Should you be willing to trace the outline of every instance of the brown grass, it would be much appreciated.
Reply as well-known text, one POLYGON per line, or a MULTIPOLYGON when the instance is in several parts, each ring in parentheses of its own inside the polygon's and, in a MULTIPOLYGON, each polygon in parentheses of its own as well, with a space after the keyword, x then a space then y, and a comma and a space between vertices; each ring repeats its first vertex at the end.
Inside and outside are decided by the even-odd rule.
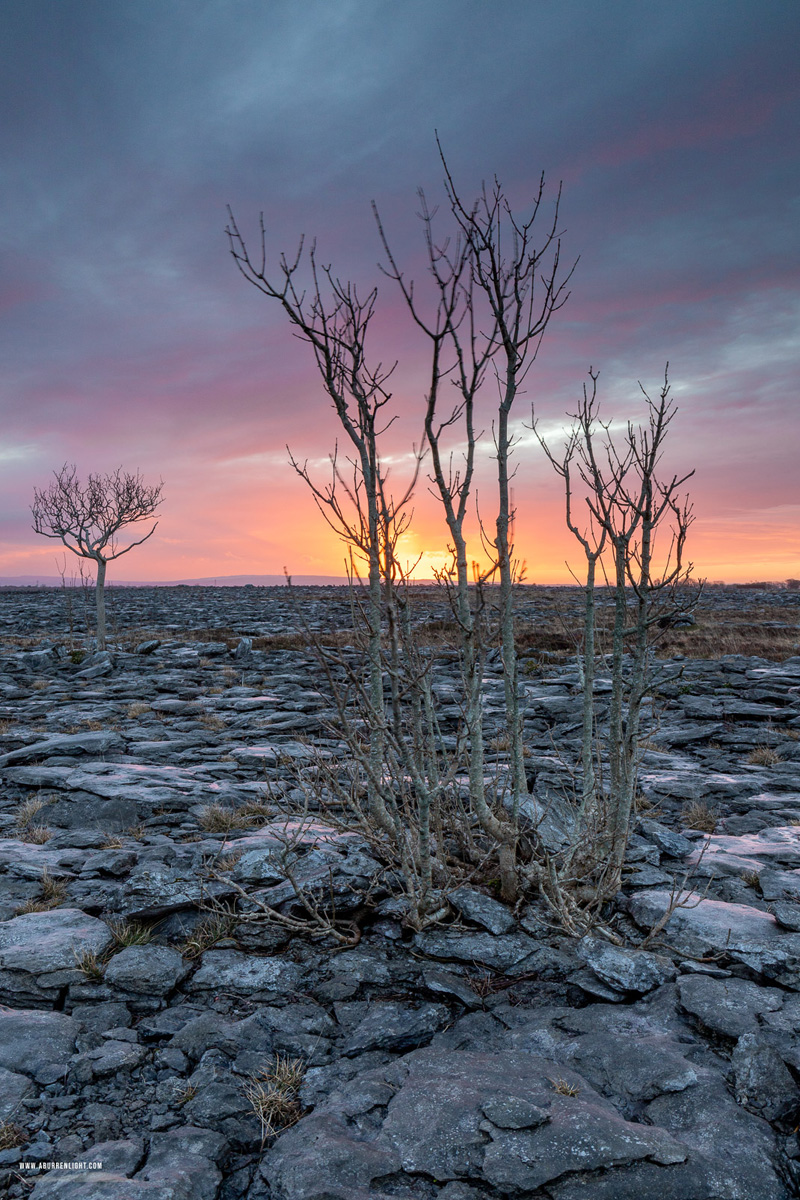
POLYGON ((235 922, 235 914, 226 910, 222 910, 211 914, 198 924, 193 931, 179 947, 183 957, 191 959, 199 958, 204 952, 212 947, 221 940, 230 936, 233 930, 235 922))
POLYGON ((685 827, 710 833, 714 833, 719 816, 718 811, 703 801, 694 801, 684 806, 681 813, 681 821, 685 827))
POLYGON ((15 915, 23 915, 27 913, 48 911, 61 905, 67 900, 67 890, 65 881, 52 879, 46 867, 42 871, 40 882, 40 892, 38 897, 30 899, 15 909, 15 915))
POLYGON ((12 1121, 5 1120, 0 1123, 0 1151, 7 1151, 23 1145, 27 1139, 27 1135, 21 1127, 12 1121))
POLYGON ((151 928, 139 922, 133 921, 128 922, 124 921, 117 922, 109 921, 108 926, 114 940, 115 947, 125 947, 145 945, 152 941, 153 932, 151 928))
POLYGON ((549 1077, 549 1081, 552 1085, 555 1092, 561 1096, 576 1097, 580 1094, 580 1089, 577 1085, 571 1084, 563 1078, 553 1079, 549 1077))
POLYGON ((245 1095, 260 1123, 264 1140, 275 1135, 297 1122, 303 1111, 298 1096, 305 1072, 305 1062, 278 1054, 269 1068, 260 1073, 246 1076, 243 1086, 245 1095))
POLYGON ((764 746, 753 749, 747 757, 747 764, 768 767, 774 766, 781 762, 781 757, 775 750, 769 747, 764 746))
POLYGON ((201 828, 212 833, 227 833, 233 829, 241 829, 249 827, 252 823, 252 818, 240 810, 236 810, 217 804, 212 804, 204 807, 199 815, 198 822, 201 828))
POLYGON ((25 827, 20 831, 19 838, 22 842, 41 845, 46 843, 53 835, 52 830, 43 825, 31 825, 25 827))

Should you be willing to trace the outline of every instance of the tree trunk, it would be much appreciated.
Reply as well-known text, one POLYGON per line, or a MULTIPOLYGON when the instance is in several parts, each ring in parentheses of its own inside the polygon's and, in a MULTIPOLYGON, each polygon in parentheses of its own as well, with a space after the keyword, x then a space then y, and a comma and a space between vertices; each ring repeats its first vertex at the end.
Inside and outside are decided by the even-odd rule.
POLYGON ((105 597, 104 593, 106 569, 106 560, 97 557, 96 596, 96 611, 97 615, 96 632, 97 650, 106 650, 105 597))

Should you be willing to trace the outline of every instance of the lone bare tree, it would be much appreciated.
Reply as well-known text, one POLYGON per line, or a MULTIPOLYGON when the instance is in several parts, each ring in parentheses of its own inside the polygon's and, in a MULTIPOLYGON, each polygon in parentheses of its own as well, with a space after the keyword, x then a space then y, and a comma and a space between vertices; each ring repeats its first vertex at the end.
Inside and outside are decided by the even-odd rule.
POLYGON ((152 485, 146 484, 139 473, 124 472, 121 467, 106 475, 90 474, 85 484, 80 483, 75 465, 64 464, 46 489, 34 489, 34 501, 31 508, 35 533, 58 540, 79 557, 93 560, 96 564, 97 649, 106 649, 106 632, 104 588, 107 563, 121 556, 148 539, 157 528, 157 520, 145 535, 125 545, 120 545, 117 539, 123 529, 151 518, 162 501, 163 481, 152 485))

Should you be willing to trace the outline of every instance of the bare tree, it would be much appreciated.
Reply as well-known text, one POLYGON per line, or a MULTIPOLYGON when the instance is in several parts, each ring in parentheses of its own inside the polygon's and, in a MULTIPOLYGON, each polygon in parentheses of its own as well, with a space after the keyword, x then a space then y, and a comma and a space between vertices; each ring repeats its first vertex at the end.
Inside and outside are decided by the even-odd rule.
MULTIPOLYGON (((545 182, 542 174, 530 208, 523 218, 514 213, 497 177, 469 207, 462 201, 437 138, 455 237, 436 241, 433 216, 423 192, 419 193, 430 276, 434 282, 435 311, 430 317, 396 262, 376 210, 380 235, 389 263, 384 272, 398 284, 413 319, 431 342, 431 368, 424 427, 432 465, 431 478, 442 505, 452 545, 452 601, 461 632, 471 805, 484 831, 497 841, 504 899, 516 900, 519 888, 516 853, 521 795, 527 794, 518 685, 518 665, 513 622, 515 563, 513 539, 514 514, 511 490, 514 438, 511 425, 512 410, 552 317, 567 301, 569 282, 576 264, 567 269, 562 266, 559 227, 560 187, 548 214, 544 208, 545 182), (497 464, 497 508, 492 535, 482 527, 483 547, 490 564, 476 582, 499 578, 499 629, 510 767, 507 785, 509 814, 486 801, 481 700, 484 648, 479 613, 471 607, 465 522, 471 503, 478 433, 476 406, 488 370, 493 373, 498 396, 491 425, 497 464), (454 430, 461 438, 462 466, 454 468, 452 455, 448 462, 442 439, 454 430), (442 414, 442 385, 450 380, 459 396, 453 408, 442 414)), ((483 594, 480 586, 472 591, 480 608, 483 594)))
POLYGON ((163 481, 152 485, 146 484, 139 473, 124 472, 121 467, 106 475, 90 474, 85 484, 80 483, 75 465, 64 464, 47 488, 34 490, 32 510, 34 531, 43 536, 58 539, 77 556, 95 561, 96 567, 97 647, 105 650, 106 630, 104 589, 107 563, 122 556, 151 537, 159 522, 155 522, 145 535, 122 546, 118 540, 121 531, 151 518, 162 501, 163 481))
POLYGON ((428 313, 396 263, 376 209, 379 231, 388 262, 383 272, 399 286, 415 323, 429 340, 431 359, 420 446, 414 451, 411 482, 397 500, 389 492, 378 440, 392 422, 387 384, 392 370, 368 363, 367 336, 377 297, 376 289, 363 298, 318 261, 314 244, 307 255, 303 285, 304 246, 269 266, 263 217, 258 252, 252 255, 231 214, 228 231, 232 255, 246 280, 282 307, 300 338, 311 345, 322 381, 344 433, 349 451, 333 453, 331 483, 315 484, 303 463, 290 461, 309 486, 324 517, 368 571, 364 600, 353 607, 367 636, 364 682, 349 674, 349 693, 339 695, 340 724, 367 790, 369 819, 387 840, 402 869, 412 906, 421 917, 441 905, 434 886, 446 856, 442 812, 449 811, 462 828, 450 830, 456 840, 473 837, 468 828, 475 817, 484 843, 470 853, 497 855, 504 898, 516 901, 523 881, 518 864, 520 794, 525 782, 512 607, 514 578, 511 409, 552 315, 566 301, 569 272, 561 269, 557 198, 545 216, 543 179, 525 218, 516 219, 497 179, 470 208, 462 204, 442 155, 453 236, 437 244, 425 195, 420 196, 433 299, 428 313), (441 573, 460 629, 464 719, 455 759, 443 753, 430 686, 432 662, 416 640, 409 620, 408 573, 397 560, 397 543, 410 518, 409 505, 424 451, 430 455, 431 481, 442 505, 453 552, 452 570, 441 573), (476 502, 473 487, 479 433, 476 405, 489 370, 499 392, 492 423, 498 468, 498 501, 493 533, 482 530, 485 565, 471 588, 465 523, 476 502), (487 644, 485 582, 499 577, 499 639, 504 673, 510 772, 492 782, 486 778, 481 693, 487 644), (464 815, 457 792, 461 754, 467 761, 469 815, 464 815), (455 439, 464 465, 455 466, 444 442, 455 439), (443 412, 442 389, 455 385, 455 402, 443 412), (360 716, 353 718, 352 699, 356 698, 360 716))
POLYGON ((622 438, 613 439, 610 422, 600 421, 597 400, 597 372, 590 370, 591 388, 585 387, 572 430, 560 459, 539 439, 565 487, 567 526, 582 546, 587 564, 582 655, 578 655, 583 687, 582 784, 575 838, 560 867, 559 904, 564 905, 564 892, 581 874, 594 876, 594 905, 618 890, 634 807, 640 754, 642 701, 654 688, 653 651, 658 640, 673 623, 697 605, 703 585, 688 590, 693 565, 685 559, 686 538, 693 519, 691 503, 679 491, 695 472, 662 480, 658 472, 666 438, 677 409, 671 397, 667 368, 658 399, 654 399, 640 386, 646 402, 647 422, 637 427, 629 422, 622 438), (602 657, 610 665, 611 691, 607 728, 601 740, 595 706, 596 632, 595 598, 598 568, 604 575, 613 608, 610 654, 602 657), (577 513, 576 485, 583 489, 584 520, 577 513))

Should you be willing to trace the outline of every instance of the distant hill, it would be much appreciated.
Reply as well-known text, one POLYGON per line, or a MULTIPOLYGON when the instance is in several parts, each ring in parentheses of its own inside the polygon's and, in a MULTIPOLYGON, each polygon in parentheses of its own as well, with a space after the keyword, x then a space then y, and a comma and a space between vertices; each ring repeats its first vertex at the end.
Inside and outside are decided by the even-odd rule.
MULTIPOLYGON (((286 586, 286 578, 282 575, 237 575, 163 581, 141 580, 122 580, 113 578, 107 581, 106 587, 156 587, 201 586, 239 587, 248 585, 265 587, 286 586)), ((62 584, 61 576, 33 575, 0 577, 0 587, 27 587, 36 586, 61 588, 62 584)), ((291 575, 292 582, 300 586, 322 586, 343 585, 347 583, 345 577, 304 575, 291 575)), ((81 586, 79 581, 73 586, 81 586)), ((68 579, 67 586, 71 586, 68 579)))

